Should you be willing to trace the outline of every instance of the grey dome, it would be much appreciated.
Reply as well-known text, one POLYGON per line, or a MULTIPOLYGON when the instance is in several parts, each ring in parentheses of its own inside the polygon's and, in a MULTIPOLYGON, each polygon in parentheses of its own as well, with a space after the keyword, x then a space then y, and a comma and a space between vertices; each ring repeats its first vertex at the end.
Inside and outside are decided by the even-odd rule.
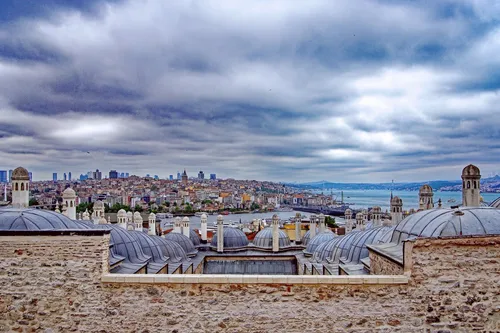
POLYGON ((354 239, 361 231, 353 231, 342 237, 337 237, 327 242, 321 246, 317 248, 313 255, 313 259, 318 262, 326 261, 332 263, 339 263, 340 258, 346 256, 349 250, 351 244, 354 239))
MULTIPOLYGON (((311 233, 309 232, 312 230, 308 230, 304 235, 302 238, 301 243, 302 241, 302 245, 306 246, 308 245, 310 241, 310 237, 311 233)), ((331 230, 327 228, 324 232, 329 232, 333 234, 335 234, 331 230)), ((317 232, 316 234, 318 234, 317 232)))
POLYGON ((499 197, 493 201, 489 204, 489 207, 498 208, 500 208, 500 197, 499 197))
POLYGON ((137 231, 128 231, 140 244, 145 254, 152 257, 152 260, 156 262, 167 262, 168 258, 163 252, 158 243, 154 242, 150 236, 143 232, 137 231))
MULTIPOLYGON (((226 227, 228 228, 223 228, 223 238, 224 248, 239 248, 247 246, 249 242, 247 237, 243 231, 237 228, 226 227)), ((211 241, 211 247, 217 247, 217 234, 214 234, 211 241)))
POLYGON ((165 239, 168 240, 175 242, 180 245, 185 252, 188 257, 190 257, 195 256, 198 252, 195 247, 192 241, 186 236, 180 233, 171 232, 165 235, 165 239))
MULTIPOLYGON (((273 237, 272 238, 273 232, 272 228, 265 228, 257 233, 253 241, 253 243, 256 247, 272 249, 273 237)), ((290 247, 290 240, 287 234, 281 230, 278 230, 279 236, 279 248, 290 247)))
POLYGON ((72 220, 66 216, 62 214, 47 210, 29 208, 23 209, 5 208, 0 210, 0 230, 67 230, 90 229, 82 224, 72 220))
POLYGON ((331 240, 337 236, 335 233, 326 231, 318 234, 312 239, 311 239, 307 245, 307 248, 302 252, 307 256, 312 256, 318 246, 331 240))
POLYGON ((200 237, 197 232, 192 229, 190 229, 190 237, 189 237, 195 247, 200 245, 201 244, 201 240, 200 237))
POLYGON ((372 229, 359 232, 353 240, 350 245, 349 250, 344 261, 354 264, 360 263, 361 259, 368 257, 369 254, 366 245, 373 244, 380 244, 379 240, 383 239, 388 242, 389 237, 385 235, 390 235, 394 228, 395 227, 377 227, 372 229))
POLYGON ((167 240, 159 236, 149 236, 153 241, 159 245, 162 250, 163 254, 169 258, 168 262, 176 263, 189 260, 185 252, 179 244, 173 241, 167 240))
POLYGON ((442 236, 475 235, 500 234, 500 210, 489 207, 463 207, 459 210, 449 209, 434 209, 421 211, 409 216, 403 220, 396 226, 391 239, 391 243, 400 243, 410 237, 437 237, 442 236))
POLYGON ((111 230, 111 240, 113 244, 112 250, 115 250, 118 255, 125 257, 125 261, 136 264, 146 264, 150 259, 151 261, 151 256, 147 255, 143 250, 142 247, 136 237, 133 236, 132 233, 116 225, 103 225, 111 230))

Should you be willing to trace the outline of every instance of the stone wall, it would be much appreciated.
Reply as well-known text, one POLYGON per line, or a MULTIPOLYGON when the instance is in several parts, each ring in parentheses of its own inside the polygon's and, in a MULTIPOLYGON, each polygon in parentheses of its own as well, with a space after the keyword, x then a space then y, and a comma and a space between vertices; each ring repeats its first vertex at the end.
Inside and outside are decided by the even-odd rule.
POLYGON ((389 259, 384 257, 381 255, 370 250, 369 252, 370 264, 370 274, 387 275, 396 275, 403 274, 403 266, 389 259))
POLYGON ((500 332, 500 237, 486 237, 454 239, 416 240, 413 244, 411 281, 405 285, 362 284, 358 285, 308 285, 288 283, 250 284, 177 284, 155 283, 138 283, 102 283, 101 277, 106 265, 109 236, 75 236, 0 237, 0 330, 54 332, 80 331, 95 332, 309 332, 468 332, 476 330, 484 332, 500 332))

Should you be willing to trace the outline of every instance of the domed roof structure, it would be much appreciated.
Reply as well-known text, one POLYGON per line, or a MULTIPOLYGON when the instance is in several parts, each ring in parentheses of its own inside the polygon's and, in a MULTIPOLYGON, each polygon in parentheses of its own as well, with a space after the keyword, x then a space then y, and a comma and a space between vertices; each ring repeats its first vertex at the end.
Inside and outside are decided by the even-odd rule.
POLYGON ((82 227, 82 225, 62 214, 47 210, 29 208, 23 209, 5 208, 0 210, 0 230, 68 230, 89 229, 82 227))
MULTIPOLYGON (((272 249, 273 237, 272 238, 273 232, 272 228, 265 228, 257 233, 252 243, 257 247, 269 249, 272 249)), ((284 248, 290 246, 290 240, 287 234, 283 230, 278 230, 279 236, 279 248, 284 248)))
POLYGON ((168 256, 165 255, 162 247, 149 236, 143 232, 137 231, 128 231, 139 243, 142 249, 146 255, 152 257, 148 264, 148 273, 156 273, 160 271, 167 264, 168 256))
POLYGON ((17 168, 13 170, 12 175, 12 180, 20 180, 29 181, 29 173, 26 168, 21 167, 17 167, 17 168))
POLYGON ((200 245, 201 244, 201 240, 199 235, 195 230, 191 229, 190 230, 190 235, 189 237, 195 247, 200 245))
POLYGON ((500 234, 500 210, 488 207, 463 207, 459 210, 449 209, 432 209, 418 212, 405 218, 396 226, 391 239, 391 243, 399 243, 411 237, 437 237, 442 236, 475 235, 500 234))
MULTIPOLYGON (((225 227, 227 228, 223 228, 223 248, 241 248, 246 246, 250 243, 244 232, 237 228, 225 227)), ((215 233, 212 238, 211 243, 211 247, 217 247, 217 239, 218 241, 217 233, 215 233)))
POLYGON ((345 211, 345 215, 349 215, 352 214, 352 210, 349 208, 348 207, 345 211))
POLYGON ((169 258, 168 262, 176 263, 189 260, 185 252, 179 244, 173 241, 167 240, 159 236, 153 235, 155 236, 149 236, 153 241, 159 245, 162 250, 164 255, 169 258))
POLYGON ((479 176, 480 178, 480 171, 478 167, 474 165, 470 164, 463 169, 462 173, 462 177, 479 176))
POLYGON ((312 239, 308 242, 307 248, 303 251, 304 255, 309 256, 313 256, 314 252, 318 246, 331 240, 336 237, 337 237, 337 235, 329 230, 325 231, 318 234, 312 239))
POLYGON ((195 247, 192 241, 186 236, 182 234, 174 232, 169 232, 171 233, 166 234, 164 239, 172 241, 178 243, 183 249, 188 257, 190 257, 195 256, 198 252, 195 247))
POLYGON ((62 193, 62 197, 65 198, 76 198, 76 193, 72 188, 68 187, 62 193))
MULTIPOLYGON (((309 244, 310 240, 310 230, 308 230, 304 235, 302 238, 301 243, 302 241, 302 245, 307 246, 309 244)), ((324 232, 334 234, 334 232, 327 228, 324 232)))
POLYGON ((370 212, 373 214, 374 213, 381 213, 382 209, 381 211, 381 207, 377 206, 375 206, 373 207, 372 208, 370 212))
POLYGON ((388 241, 390 237, 386 237, 386 235, 390 235, 394 229, 394 227, 377 227, 372 229, 359 232, 354 238, 351 243, 346 257, 343 261, 347 263, 354 264, 360 263, 361 259, 368 257, 369 254, 366 245, 373 244, 379 244, 381 239, 388 241))
POLYGON ((100 200, 99 200, 95 202, 94 203, 93 207, 94 211, 96 209, 104 209, 105 205, 104 207, 104 202, 100 200))
POLYGON ((419 192, 420 194, 427 193, 433 193, 433 190, 431 186, 427 184, 425 184, 420 187, 419 192))
POLYGON ((117 213, 117 217, 127 217, 127 213, 124 209, 120 209, 117 213))
POLYGON ((325 243, 326 245, 321 246, 317 248, 313 255, 313 259, 318 262, 326 261, 332 263, 338 263, 341 257, 346 256, 352 242, 357 235, 361 233, 361 231, 353 231, 342 237, 337 237, 325 243))
POLYGON ((402 199, 397 196, 394 196, 391 200, 391 205, 395 206, 399 205, 402 206, 402 199))
POLYGON ((489 204, 489 207, 498 208, 500 208, 500 197, 499 197, 493 201, 489 204))

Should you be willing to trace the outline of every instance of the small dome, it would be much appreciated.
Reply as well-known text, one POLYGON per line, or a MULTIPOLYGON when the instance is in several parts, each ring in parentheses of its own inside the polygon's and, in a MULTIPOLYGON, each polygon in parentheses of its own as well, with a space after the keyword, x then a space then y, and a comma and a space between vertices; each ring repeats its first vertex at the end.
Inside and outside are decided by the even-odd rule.
POLYGON ((152 258, 145 254, 139 242, 136 237, 134 237, 131 231, 127 231, 121 227, 116 225, 109 225, 102 226, 111 229, 111 241, 113 244, 112 248, 117 254, 126 258, 125 261, 136 264, 145 264, 152 258))
POLYGON ((377 206, 373 206, 375 207, 372 207, 371 212, 372 214, 377 213, 381 213, 381 207, 377 206))
POLYGON ((369 254, 366 245, 373 244, 380 244, 379 240, 384 239, 387 241, 389 237, 383 237, 392 232, 394 228, 392 227, 378 227, 375 228, 359 232, 353 240, 346 255, 345 262, 348 262, 354 264, 360 263, 361 259, 368 257, 369 254))
POLYGON ((194 246, 199 246, 201 244, 201 240, 200 237, 196 231, 192 229, 190 229, 190 237, 189 237, 192 242, 194 246))
POLYGON ((120 209, 117 213, 117 217, 125 217, 127 216, 127 212, 123 209, 120 209))
POLYGON ((130 234, 138 241, 144 252, 148 256, 152 257, 152 261, 160 263, 166 263, 168 257, 164 253, 162 249, 158 243, 154 241, 151 237, 144 233, 139 231, 129 231, 130 234))
POLYGON ((352 214, 352 210, 348 208, 348 209, 345 210, 345 215, 351 215, 352 214))
POLYGON ((62 197, 65 199, 72 199, 76 198, 76 194, 74 190, 72 188, 68 187, 62 193, 62 197))
POLYGON ((190 221, 189 217, 185 216, 182 220, 182 222, 184 222, 189 223, 190 221))
MULTIPOLYGON (((224 248, 239 248, 247 246, 249 242, 244 232, 237 228, 225 227, 227 228, 223 228, 223 243, 224 248)), ((211 247, 217 247, 217 241, 218 239, 217 234, 214 234, 211 241, 211 247)))
POLYGON ((470 164, 464 168, 462 172, 462 177, 480 177, 480 171, 478 167, 471 164, 470 164))
POLYGON ((21 167, 17 167, 17 168, 13 170, 12 175, 12 180, 20 180, 29 181, 29 173, 26 168, 21 167))
POLYGON ((129 210, 126 214, 128 218, 133 219, 133 213, 130 211, 129 210))
POLYGON ((318 246, 331 240, 336 237, 338 236, 329 230, 329 233, 328 231, 322 232, 318 234, 312 239, 309 242, 306 249, 302 252, 307 256, 311 256, 315 253, 314 252, 318 246))
POLYGON ((322 262, 325 261, 331 263, 339 263, 340 258, 346 256, 353 241, 357 235, 361 233, 361 231, 353 231, 344 236, 337 237, 327 242, 326 241, 326 245, 318 247, 313 256, 314 260, 318 262, 322 262))
POLYGON ((489 204, 489 207, 498 208, 500 208, 500 197, 499 197, 493 201, 489 204))
POLYGON ((168 257, 168 262, 176 263, 188 260, 187 256, 185 252, 179 244, 173 241, 167 240, 159 236, 149 236, 152 240, 160 246, 163 252, 164 256, 168 257))
POLYGON ((425 184, 421 186, 419 190, 419 194, 432 194, 433 192, 433 190, 431 186, 427 184, 425 184))
POLYGON ((134 222, 143 222, 143 219, 140 213, 139 212, 135 212, 133 215, 134 222))
POLYGON ((203 213, 201 216, 201 219, 207 219, 207 217, 208 219, 207 214, 203 213))
POLYGON ((179 244, 183 249, 187 255, 188 257, 195 256, 198 252, 195 247, 192 241, 186 236, 182 234, 173 232, 171 232, 165 235, 165 239, 168 240, 173 241, 179 244))
MULTIPOLYGON (((302 245, 307 246, 309 244, 310 240, 310 230, 308 230, 303 236, 301 241, 302 245)), ((322 233, 329 233, 334 234, 334 232, 329 229, 327 229, 322 233)))
POLYGON ((500 210, 488 207, 463 207, 459 210, 438 208, 418 212, 405 218, 396 226, 391 239, 391 243, 400 243, 410 237, 432 237, 447 236, 470 235, 483 235, 500 234, 500 210))
POLYGON ((401 206, 403 205, 402 201, 403 200, 398 197, 399 196, 394 196, 391 200, 391 205, 394 206, 401 206))
POLYGON ((82 225, 64 215, 52 211, 39 209, 28 208, 24 209, 5 208, 0 210, 0 230, 68 230, 89 229, 82 227, 82 225))
MULTIPOLYGON (((256 247, 272 249, 273 232, 272 228, 265 228, 257 233, 253 241, 253 243, 256 247)), ((290 246, 290 240, 287 234, 281 230, 278 230, 279 234, 279 248, 284 248, 290 246)))
POLYGON ((95 202, 94 203, 93 207, 95 211, 97 209, 101 209, 103 210, 105 206, 104 207, 104 202, 100 200, 99 200, 95 202))
POLYGON ((356 215, 356 219, 359 220, 359 219, 363 219, 363 215, 365 215, 361 212, 358 212, 356 215))

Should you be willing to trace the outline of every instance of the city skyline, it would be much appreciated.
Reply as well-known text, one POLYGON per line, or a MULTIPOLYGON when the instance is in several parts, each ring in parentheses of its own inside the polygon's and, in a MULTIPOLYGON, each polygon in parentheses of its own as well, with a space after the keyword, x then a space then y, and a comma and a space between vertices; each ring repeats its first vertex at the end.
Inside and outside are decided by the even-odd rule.
POLYGON ((325 180, 340 182, 370 182, 448 180, 470 162, 478 166, 486 176, 498 171, 499 85, 500 62, 495 59, 500 49, 499 6, 493 1, 474 2, 444 1, 315 1, 299 3, 280 0, 266 1, 147 2, 94 0, 76 4, 72 1, 57 0, 27 5, 17 1, 7 1, 0 10, 0 159, 11 165, 1 170, 26 165, 37 179, 51 179, 52 173, 73 172, 73 177, 90 170, 126 170, 131 174, 169 176, 188 168, 191 178, 201 170, 225 178, 307 182, 325 180))

